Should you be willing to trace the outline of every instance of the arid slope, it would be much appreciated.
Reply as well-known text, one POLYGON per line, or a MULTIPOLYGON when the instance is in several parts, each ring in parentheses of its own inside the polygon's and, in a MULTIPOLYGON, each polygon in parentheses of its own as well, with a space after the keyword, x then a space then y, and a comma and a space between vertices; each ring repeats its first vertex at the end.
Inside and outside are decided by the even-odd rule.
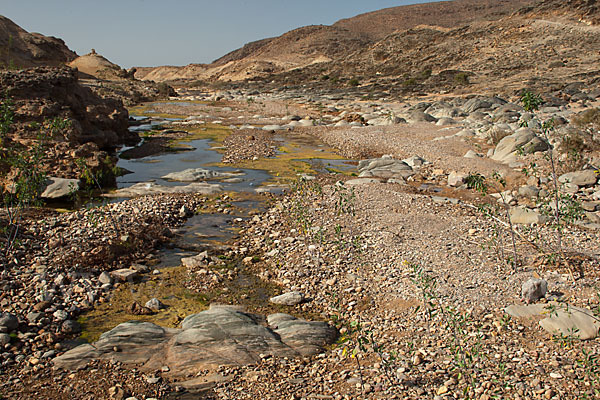
POLYGON ((63 40, 53 37, 49 37, 38 33, 28 33, 12 21, 4 16, 0 15, 0 67, 28 67, 46 65, 57 66, 68 62, 76 58, 77 54, 70 50, 66 45, 63 40))

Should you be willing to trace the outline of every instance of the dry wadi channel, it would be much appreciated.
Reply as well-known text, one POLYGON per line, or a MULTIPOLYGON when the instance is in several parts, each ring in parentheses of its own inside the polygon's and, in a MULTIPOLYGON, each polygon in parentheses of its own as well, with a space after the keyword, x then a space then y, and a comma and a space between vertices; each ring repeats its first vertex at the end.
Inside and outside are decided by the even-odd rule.
POLYGON ((572 399, 597 398, 600 386, 599 323, 600 186, 598 152, 574 167, 556 150, 559 192, 576 201, 576 217, 560 223, 560 249, 553 213, 545 213, 544 199, 554 191, 547 139, 556 147, 580 114, 599 105, 594 97, 578 103, 548 104, 535 113, 524 109, 518 98, 479 96, 435 98, 399 103, 341 99, 287 92, 249 94, 241 90, 211 93, 181 91, 179 98, 129 110, 161 123, 145 133, 144 149, 132 155, 147 175, 171 166, 160 157, 182 157, 177 165, 190 165, 165 179, 137 180, 126 174, 111 198, 121 199, 98 207, 69 212, 41 211, 27 220, 26 251, 18 249, 0 275, 2 315, 0 319, 1 371, 0 395, 9 398, 36 398, 393 399, 572 399), (214 159, 185 161, 201 142, 214 159), (559 122, 549 138, 543 137, 542 122, 551 118, 559 122))

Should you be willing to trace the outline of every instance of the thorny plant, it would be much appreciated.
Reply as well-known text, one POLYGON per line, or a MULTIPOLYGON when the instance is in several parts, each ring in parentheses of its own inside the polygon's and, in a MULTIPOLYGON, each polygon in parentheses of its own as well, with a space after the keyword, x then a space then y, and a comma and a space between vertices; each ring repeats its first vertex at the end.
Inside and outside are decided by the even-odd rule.
MULTIPOLYGON (((516 243, 516 233, 510 215, 510 206, 506 191, 507 184, 505 179, 498 172, 494 172, 492 178, 495 185, 498 188, 497 193, 500 201, 501 207, 499 207, 498 202, 492 203, 486 203, 478 208, 483 214, 491 218, 493 222, 494 234, 492 238, 495 242, 496 251, 501 260, 506 261, 516 270, 520 264, 516 243), (504 222, 508 229, 511 239, 512 256, 506 256, 504 251, 503 236, 502 234, 503 230, 499 223, 504 222)), ((466 186, 481 193, 484 197, 488 195, 491 189, 490 185, 486 177, 478 173, 471 173, 466 178, 466 186)))
MULTIPOLYGON (((563 192, 558 180, 557 165, 557 161, 550 138, 555 129, 554 120, 550 119, 541 123, 539 132, 547 144, 547 149, 544 155, 550 164, 551 172, 550 178, 551 186, 549 193, 548 198, 542 201, 541 208, 542 212, 551 218, 551 226, 556 232, 556 252, 559 264, 565 264, 568 268, 572 278, 574 281, 573 272, 565 257, 563 245, 563 234, 565 225, 573 222, 581 218, 583 214, 580 203, 572 196, 563 192)), ((525 110, 532 113, 536 112, 544 102, 541 96, 525 89, 521 95, 521 101, 525 110)), ((527 126, 530 124, 524 121, 523 125, 527 126)), ((533 166, 532 172, 535 171, 535 164, 533 166)))

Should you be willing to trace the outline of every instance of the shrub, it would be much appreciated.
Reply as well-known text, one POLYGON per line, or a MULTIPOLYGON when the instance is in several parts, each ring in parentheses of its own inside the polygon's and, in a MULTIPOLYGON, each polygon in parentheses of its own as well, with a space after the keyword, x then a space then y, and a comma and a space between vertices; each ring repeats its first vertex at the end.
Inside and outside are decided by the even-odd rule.
POLYGON ((470 83, 469 78, 469 74, 462 72, 460 72, 454 75, 454 81, 459 84, 466 85, 467 85, 470 83))
POLYGON ((350 86, 354 86, 353 87, 359 86, 360 83, 359 83, 358 79, 354 78, 352 79, 348 82, 349 87, 350 86))

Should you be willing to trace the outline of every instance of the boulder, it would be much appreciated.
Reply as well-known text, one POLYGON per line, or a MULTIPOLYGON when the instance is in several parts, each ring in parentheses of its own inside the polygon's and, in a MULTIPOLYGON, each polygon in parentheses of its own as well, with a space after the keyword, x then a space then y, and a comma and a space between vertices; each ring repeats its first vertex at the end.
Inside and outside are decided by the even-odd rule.
POLYGON ((56 199, 66 197, 79 190, 80 186, 80 182, 79 179, 70 179, 54 177, 49 177, 46 183, 47 185, 41 195, 41 198, 48 199, 56 199))
POLYGON ((158 311, 167 307, 159 300, 156 298, 152 298, 145 303, 145 307, 153 311, 158 311))
POLYGON ((558 178, 559 182, 564 183, 569 183, 573 185, 577 185, 579 187, 587 187, 595 185, 598 180, 599 176, 596 171, 591 169, 586 170, 571 172, 562 175, 558 178))
POLYGON ((597 337, 600 329, 600 322, 595 316, 592 311, 567 304, 555 302, 551 302, 547 304, 515 305, 506 308, 505 312, 514 317, 521 318, 545 317, 539 321, 539 325, 550 334, 567 337, 571 336, 583 340, 589 340, 597 337))
POLYGON ((0 333, 0 347, 4 347, 5 345, 9 344, 11 340, 11 336, 8 334, 4 333, 0 333))
POLYGON ((537 197, 541 189, 536 186, 528 185, 524 185, 519 188, 518 192, 520 196, 532 198, 537 197))
POLYGON ((109 273, 108 273, 104 271, 99 275, 99 282, 103 284, 110 284, 112 283, 112 279, 109 273))
POLYGON ((361 160, 358 165, 359 177, 364 178, 374 177, 391 178, 407 178, 415 174, 414 173, 413 169, 404 161, 394 159, 390 156, 386 155, 378 159, 361 160))
POLYGON ((522 207, 512 207, 509 212, 511 222, 514 224, 530 225, 535 223, 536 224, 542 224, 547 221, 547 217, 539 213, 539 212, 522 207))
POLYGON ((463 157, 465 158, 469 158, 474 159, 483 157, 483 155, 472 150, 468 150, 463 157))
POLYGON ((412 112, 411 112, 408 118, 409 118, 410 122, 414 123, 417 122, 437 122, 437 118, 433 117, 433 116, 422 111, 416 110, 412 112))
POLYGON ((492 106, 492 102, 489 101, 484 99, 477 98, 473 98, 471 99, 470 99, 464 104, 462 108, 464 112, 469 114, 482 109, 488 109, 492 106))
POLYGON ((189 269, 195 269, 201 267, 206 266, 210 260, 209 256, 207 251, 204 251, 195 256, 182 258, 181 261, 182 265, 189 269))
POLYGON ((546 280, 537 278, 532 278, 523 283, 521 293, 522 301, 528 304, 533 303, 542 298, 546 295, 548 288, 548 284, 546 280))
POLYGON ((110 272, 111 277, 117 281, 122 282, 132 282, 138 279, 139 277, 139 273, 135 269, 131 269, 127 268, 126 269, 122 269, 116 270, 110 272))
POLYGON ((217 184, 211 184, 203 182, 196 182, 183 186, 165 186, 157 184, 153 182, 141 182, 126 188, 119 189, 113 192, 103 195, 106 197, 135 197, 147 195, 170 193, 196 193, 209 195, 220 192, 223 190, 222 186, 217 184))
POLYGON ((374 183, 379 183, 380 181, 376 179, 370 178, 359 178, 355 179, 352 179, 345 182, 345 185, 349 186, 358 185, 362 185, 374 183))
POLYGON ((202 168, 194 168, 176 172, 170 173, 166 175, 162 176, 162 179, 181 182, 194 182, 211 179, 225 178, 232 177, 240 175, 240 173, 235 173, 221 172, 213 170, 202 168))
MULTIPOLYGON (((15 330, 18 328, 19 324, 18 318, 14 315, 10 313, 6 312, 0 312, 0 327, 5 327, 6 331, 10 332, 15 330)), ((3 331, 1 330, 0 330, 1 333, 3 331)))
POLYGON ((303 302, 305 298, 303 294, 297 291, 292 291, 270 298, 270 302, 281 305, 294 306, 303 302))
POLYGON ((81 326, 77 321, 71 320, 66 320, 62 323, 61 327, 61 331, 68 334, 72 334, 81 332, 81 326))
POLYGON ((506 163, 515 162, 517 154, 520 148, 525 154, 533 153, 539 151, 544 151, 548 149, 548 144, 540 138, 529 128, 521 128, 511 135, 504 137, 497 145, 491 158, 494 160, 506 163))
POLYGON ((447 183, 448 181, 448 186, 453 187, 458 187, 464 184, 466 179, 467 175, 462 173, 457 173, 456 171, 452 171, 449 175, 448 178, 447 183))

